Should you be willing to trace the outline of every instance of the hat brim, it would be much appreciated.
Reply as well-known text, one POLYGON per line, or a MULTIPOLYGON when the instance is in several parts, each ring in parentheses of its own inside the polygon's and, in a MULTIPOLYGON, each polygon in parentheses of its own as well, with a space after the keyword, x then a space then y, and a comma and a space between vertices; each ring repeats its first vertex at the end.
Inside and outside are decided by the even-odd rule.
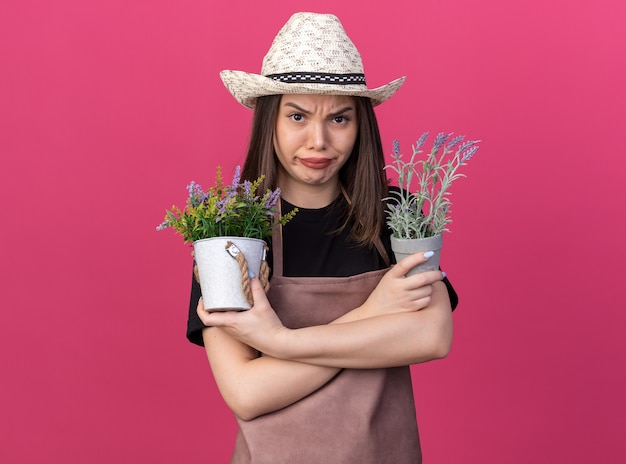
POLYGON ((372 89, 368 89, 362 84, 339 85, 335 84, 307 83, 285 83, 261 75, 233 70, 225 70, 220 72, 220 76, 225 86, 237 101, 248 108, 254 109, 258 97, 281 94, 309 94, 354 96, 370 98, 373 106, 379 105, 393 96, 404 83, 405 77, 399 78, 383 86, 372 89))

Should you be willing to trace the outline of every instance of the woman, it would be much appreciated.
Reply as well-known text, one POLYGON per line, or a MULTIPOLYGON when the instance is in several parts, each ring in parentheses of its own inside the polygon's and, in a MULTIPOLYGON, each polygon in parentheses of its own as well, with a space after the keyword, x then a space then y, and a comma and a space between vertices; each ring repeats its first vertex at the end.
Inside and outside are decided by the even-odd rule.
POLYGON ((298 12, 280 30, 263 62, 262 75, 223 70, 221 79, 239 102, 255 110, 250 145, 242 177, 251 180, 266 175, 264 189, 280 187, 282 213, 298 208, 295 218, 272 237, 272 280, 267 296, 256 278, 251 279, 255 306, 247 312, 208 313, 204 311, 197 283, 193 286, 188 335, 191 341, 204 345, 220 392, 238 419, 239 430, 232 463, 413 463, 422 462, 408 365, 446 357, 452 340, 451 306, 456 305, 456 295, 439 270, 406 277, 407 270, 430 257, 430 253, 415 254, 390 267, 389 233, 385 226, 383 199, 387 194, 383 152, 373 107, 391 97, 403 83, 404 77, 378 89, 366 89, 360 55, 335 16, 298 12))

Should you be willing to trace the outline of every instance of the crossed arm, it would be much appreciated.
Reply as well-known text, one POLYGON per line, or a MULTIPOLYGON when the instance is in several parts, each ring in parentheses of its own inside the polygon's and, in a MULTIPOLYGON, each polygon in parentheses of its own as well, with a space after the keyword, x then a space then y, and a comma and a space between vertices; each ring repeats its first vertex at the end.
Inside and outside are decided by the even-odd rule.
POLYGON ((257 279, 253 279, 252 286, 255 305, 248 312, 207 313, 199 303, 198 315, 208 328, 203 330, 203 339, 214 376, 224 399, 237 416, 246 420, 283 408, 301 399, 324 385, 343 368, 377 368, 414 364, 447 356, 452 340, 452 321, 449 298, 440 272, 436 271, 405 277, 406 271, 425 259, 421 253, 405 259, 389 270, 366 302, 330 324, 299 329, 288 329, 284 327, 270 305, 257 279))

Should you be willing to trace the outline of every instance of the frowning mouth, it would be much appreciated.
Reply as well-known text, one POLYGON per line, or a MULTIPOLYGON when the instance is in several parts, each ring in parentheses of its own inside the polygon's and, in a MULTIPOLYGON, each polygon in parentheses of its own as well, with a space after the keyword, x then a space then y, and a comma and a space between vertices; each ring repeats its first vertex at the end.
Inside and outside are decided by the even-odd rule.
POLYGON ((327 167, 332 163, 332 159, 326 158, 318 158, 311 157, 307 158, 300 158, 300 163, 309 168, 316 169, 323 169, 327 167))

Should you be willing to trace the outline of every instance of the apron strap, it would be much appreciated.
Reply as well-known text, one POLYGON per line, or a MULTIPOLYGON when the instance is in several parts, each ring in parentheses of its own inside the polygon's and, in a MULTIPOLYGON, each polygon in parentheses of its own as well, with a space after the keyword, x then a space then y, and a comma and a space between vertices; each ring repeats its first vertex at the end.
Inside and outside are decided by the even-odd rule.
POLYGON ((282 211, 281 199, 279 198, 277 202, 278 210, 276 213, 276 220, 274 224, 272 236, 272 256, 273 260, 272 267, 272 275, 274 276, 283 277, 283 254, 282 237, 283 229, 278 220, 281 216, 282 211))

